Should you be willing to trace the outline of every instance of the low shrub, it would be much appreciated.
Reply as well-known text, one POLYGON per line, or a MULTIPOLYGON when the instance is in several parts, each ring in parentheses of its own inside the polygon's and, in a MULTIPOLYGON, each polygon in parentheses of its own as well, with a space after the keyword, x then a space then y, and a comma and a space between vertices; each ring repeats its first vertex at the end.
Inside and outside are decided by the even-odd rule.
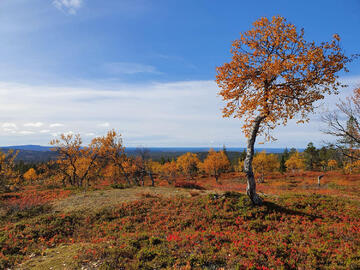
POLYGON ((205 190, 205 188, 197 184, 190 182, 183 181, 175 183, 175 187, 182 188, 190 189, 205 190))
POLYGON ((142 193, 138 193, 137 195, 143 198, 158 198, 161 196, 147 192, 140 192, 142 193))
POLYGON ((130 202, 99 209, 76 211, 69 213, 47 213, 12 223, 8 221, 2 225, 0 232, 0 269, 13 268, 33 254, 40 255, 47 249, 69 244, 79 247, 73 262, 77 266, 73 269, 135 269, 203 269, 338 269, 358 269, 360 264, 360 201, 325 195, 287 195, 268 197, 262 206, 254 207, 246 195, 234 192, 227 192, 205 196, 185 197, 148 197, 130 202))
POLYGON ((130 188, 131 186, 126 184, 122 184, 120 183, 118 184, 111 184, 110 187, 114 189, 123 189, 130 188))

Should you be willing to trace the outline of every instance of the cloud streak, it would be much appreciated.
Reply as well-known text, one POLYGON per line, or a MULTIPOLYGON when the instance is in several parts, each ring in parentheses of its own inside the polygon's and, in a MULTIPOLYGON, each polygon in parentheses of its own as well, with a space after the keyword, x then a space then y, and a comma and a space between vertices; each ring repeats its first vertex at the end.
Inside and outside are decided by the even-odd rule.
POLYGON ((44 125, 42 122, 29 122, 31 123, 26 123, 25 122, 24 127, 32 127, 36 128, 40 127, 44 125))
POLYGON ((54 0, 53 3, 53 4, 56 8, 60 10, 69 13, 67 14, 75 15, 79 9, 83 6, 83 0, 54 0))
POLYGON ((118 62, 114 63, 110 63, 104 64, 103 68, 105 72, 110 74, 111 75, 132 75, 142 73, 158 74, 162 74, 163 73, 159 72, 155 66, 137 63, 125 62, 118 62))
POLYGON ((54 123, 49 125, 50 128, 63 127, 64 125, 65 124, 58 123, 54 123))
POLYGON ((4 123, 0 126, 2 126, 2 128, 13 129, 17 129, 17 125, 15 123, 11 123, 8 122, 4 123))
MULTIPOLYGON (((211 81, 186 81, 182 82, 135 84, 104 84, 100 86, 66 87, 40 86, 0 82, 0 96, 7 97, 0 99, 0 138, 3 144, 14 144, 26 144, 30 143, 47 144, 52 136, 57 136, 70 130, 74 133, 84 134, 84 141, 88 142, 91 136, 104 134, 107 129, 113 128, 123 134, 125 145, 130 146, 201 146, 220 147, 224 144, 228 146, 245 146, 246 140, 240 128, 242 122, 237 119, 222 119, 221 109, 224 104, 216 94, 219 90, 215 82, 211 81), (19 132, 18 127, 28 125, 31 129, 19 132), (11 110, 11 121, 5 117, 11 110), (23 135, 17 138, 14 134, 23 135)), ((265 146, 276 147, 282 146, 295 147, 304 147, 310 140, 320 144, 324 137, 320 130, 321 123, 318 117, 314 116, 309 124, 296 125, 294 121, 290 121, 287 127, 280 127, 274 130, 274 135, 279 141, 265 146)), ((338 96, 324 100, 330 107, 338 100, 338 96)), ((342 91, 342 97, 351 94, 352 87, 342 91)), ((351 79, 356 83, 360 79, 351 79)))
POLYGON ((106 122, 104 123, 98 124, 99 127, 110 127, 110 123, 106 122))
POLYGON ((16 132, 21 135, 25 135, 36 134, 34 133, 36 132, 32 131, 25 130, 23 131, 16 132))

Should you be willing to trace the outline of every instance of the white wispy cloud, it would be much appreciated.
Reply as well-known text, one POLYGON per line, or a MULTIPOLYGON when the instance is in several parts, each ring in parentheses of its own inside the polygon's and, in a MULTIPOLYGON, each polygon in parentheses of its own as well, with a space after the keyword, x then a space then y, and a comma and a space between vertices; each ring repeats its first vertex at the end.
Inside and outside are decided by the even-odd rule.
POLYGON ((12 133, 13 134, 17 132, 13 129, 5 128, 2 129, 7 133, 12 133))
POLYGON ((17 132, 18 134, 23 135, 30 135, 36 133, 33 131, 23 130, 25 131, 21 131, 17 132))
POLYGON ((42 122, 28 122, 30 123, 26 123, 25 122, 24 127, 40 127, 44 125, 42 122))
POLYGON ((49 125, 50 128, 63 127, 64 125, 65 124, 58 123, 54 123, 49 125))
POLYGON ((75 15, 80 8, 81 8, 83 4, 83 0, 54 0, 53 3, 54 6, 58 9, 66 12, 70 14, 75 15))
POLYGON ((112 75, 122 75, 120 74, 130 75, 140 73, 163 74, 159 72, 155 66, 137 63, 125 62, 116 62, 114 63, 108 63, 104 64, 103 69, 108 73, 112 75))
POLYGON ((17 125, 14 123, 6 122, 1 125, 3 127, 1 128, 8 129, 12 130, 17 129, 17 125))
MULTIPOLYGON (((84 142, 90 142, 91 134, 102 135, 109 129, 113 128, 123 134, 125 146, 210 146, 215 147, 224 145, 231 146, 245 146, 246 140, 240 128, 242 124, 241 120, 235 119, 223 119, 221 112, 223 103, 217 93, 219 89, 214 81, 187 81, 183 82, 116 85, 108 84, 78 87, 61 87, 30 85, 0 82, 0 104, 0 138, 3 145, 26 144, 30 143, 45 144, 49 142, 51 135, 56 137, 70 130, 75 134, 79 133, 84 135, 84 142), (16 133, 23 124, 33 122, 33 118, 43 123, 50 123, 48 128, 44 128, 33 134, 16 137, 16 133), (11 121, 5 118, 11 110, 11 121)), ((280 146, 297 147, 305 146, 311 140, 315 143, 321 143, 324 137, 320 130, 321 123, 318 116, 314 116, 308 124, 296 125, 294 121, 290 121, 287 127, 279 127, 275 129, 273 134, 279 140, 274 143, 263 145, 267 147, 276 147, 280 146)), ((325 99, 324 101, 330 108, 340 98, 351 94, 352 87, 341 90, 341 95, 325 99)), ((356 84, 360 79, 352 79, 356 84)))
POLYGON ((110 123, 106 122, 104 123, 98 124, 99 127, 110 127, 110 123))

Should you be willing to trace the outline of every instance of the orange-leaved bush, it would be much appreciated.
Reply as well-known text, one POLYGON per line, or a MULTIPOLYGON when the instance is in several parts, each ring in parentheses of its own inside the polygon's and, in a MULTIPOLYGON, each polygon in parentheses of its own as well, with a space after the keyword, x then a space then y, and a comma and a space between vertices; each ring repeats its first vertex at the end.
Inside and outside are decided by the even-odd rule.
POLYGON ((289 159, 285 162, 286 168, 293 171, 293 172, 305 169, 305 161, 304 159, 299 152, 296 151, 296 152, 291 155, 289 159))
POLYGON ((224 151, 221 151, 217 152, 212 149, 211 148, 206 158, 201 165, 202 170, 209 175, 215 177, 217 183, 221 174, 225 172, 230 169, 230 164, 229 160, 224 151))
POLYGON ((331 160, 328 161, 327 166, 329 169, 329 170, 333 170, 337 168, 338 166, 338 164, 336 160, 331 159, 331 160))
POLYGON ((254 156, 253 163, 254 170, 255 172, 260 174, 261 178, 260 181, 263 182, 265 173, 273 172, 274 171, 278 169, 280 164, 278 160, 278 157, 274 154, 267 154, 266 151, 261 151, 263 152, 258 153, 254 156))
POLYGON ((8 185, 15 185, 19 183, 20 179, 20 175, 16 172, 15 167, 15 160, 18 154, 18 151, 11 150, 7 150, 9 151, 3 152, 0 151, 0 189, 6 189, 5 186, 8 185))
POLYGON ((58 152, 59 156, 57 162, 57 168, 58 172, 57 175, 61 180, 64 185, 68 183, 73 186, 82 187, 84 184, 89 187, 89 182, 98 178, 98 171, 100 167, 97 163, 99 156, 99 146, 94 139, 89 146, 85 147, 82 144, 82 140, 79 134, 74 135, 72 134, 64 135, 66 134, 61 134, 60 138, 52 140, 50 144, 55 146, 53 150, 58 152))
POLYGON ((194 177, 198 172, 200 161, 196 154, 188 152, 178 157, 176 162, 178 170, 188 178, 186 179, 193 179, 194 177))
POLYGON ((38 176, 35 169, 34 168, 30 168, 27 172, 25 172, 23 176, 26 181, 30 182, 35 181, 38 177, 38 176))
POLYGON ((164 163, 162 166, 161 171, 161 177, 165 179, 169 184, 172 184, 178 174, 177 164, 176 164, 175 160, 172 160, 172 161, 164 163))

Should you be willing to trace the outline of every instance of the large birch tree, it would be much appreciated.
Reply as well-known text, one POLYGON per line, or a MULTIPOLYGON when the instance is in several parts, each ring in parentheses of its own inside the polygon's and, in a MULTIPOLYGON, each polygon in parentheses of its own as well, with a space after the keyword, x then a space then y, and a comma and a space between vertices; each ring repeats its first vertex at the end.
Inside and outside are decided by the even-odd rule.
POLYGON ((344 69, 352 57, 346 57, 340 46, 340 38, 336 33, 330 42, 317 43, 305 41, 303 28, 299 32, 296 27, 281 16, 275 16, 270 20, 266 18, 261 18, 253 23, 253 27, 249 31, 240 33, 240 39, 234 41, 231 49, 232 57, 231 61, 217 68, 217 82, 220 89, 219 94, 226 103, 222 113, 224 117, 242 118, 244 123, 242 127, 248 139, 247 146, 247 154, 244 163, 244 170, 247 176, 247 194, 255 205, 261 205, 262 199, 257 195, 252 163, 254 152, 254 145, 258 135, 265 135, 266 140, 272 139, 270 131, 278 125, 285 124, 291 119, 297 117, 299 123, 308 120, 308 114, 314 111, 314 102, 323 99, 326 94, 337 93, 342 84, 338 80, 338 72, 344 69))

